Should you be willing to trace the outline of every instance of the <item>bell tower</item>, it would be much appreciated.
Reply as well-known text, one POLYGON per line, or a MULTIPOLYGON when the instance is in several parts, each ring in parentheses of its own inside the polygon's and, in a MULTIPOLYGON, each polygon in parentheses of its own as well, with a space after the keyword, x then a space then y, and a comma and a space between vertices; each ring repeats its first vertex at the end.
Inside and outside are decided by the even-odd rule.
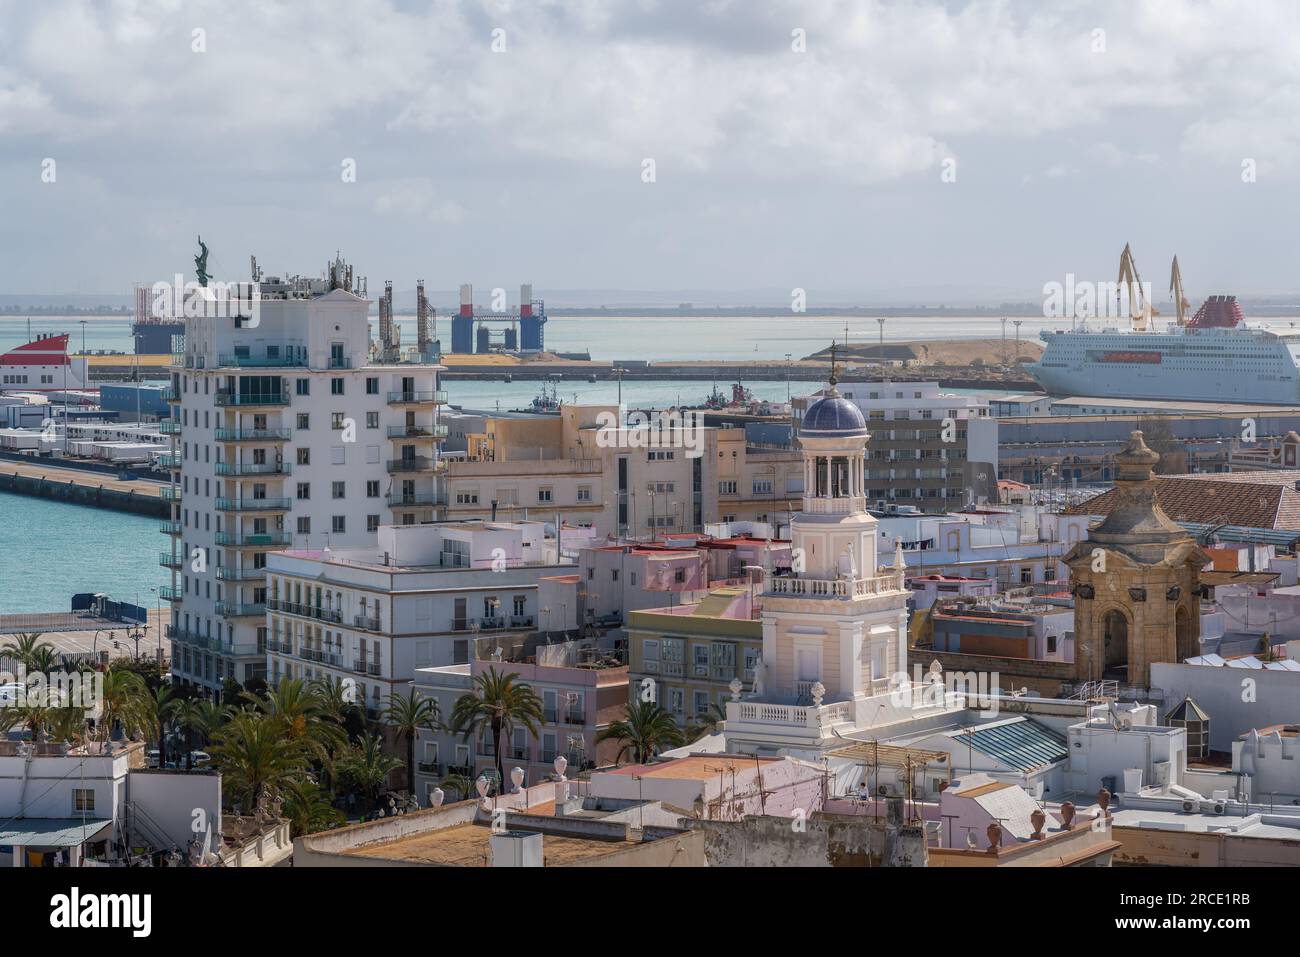
POLYGON ((1200 653, 1200 570, 1210 558, 1183 528, 1170 520, 1159 505, 1153 469, 1160 456, 1145 444, 1141 431, 1133 431, 1126 446, 1115 456, 1117 471, 1113 505, 1107 517, 1064 557, 1073 581, 1076 673, 1081 681, 1116 679, 1122 684, 1149 687, 1151 663, 1180 661, 1200 653))

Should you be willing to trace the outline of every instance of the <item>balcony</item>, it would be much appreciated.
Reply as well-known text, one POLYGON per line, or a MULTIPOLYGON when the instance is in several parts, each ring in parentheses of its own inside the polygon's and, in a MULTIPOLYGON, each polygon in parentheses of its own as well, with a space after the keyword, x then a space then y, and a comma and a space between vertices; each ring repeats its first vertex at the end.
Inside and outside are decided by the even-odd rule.
POLYGON ((178 470, 182 468, 182 455, 175 453, 165 453, 160 455, 155 459, 155 463, 160 467, 172 470, 178 470))
POLYGON ((171 602, 183 600, 183 594, 181 589, 170 586, 162 586, 159 593, 162 600, 171 602))
POLYGON ((382 668, 381 663, 363 660, 354 659, 353 664, 353 670, 361 674, 365 674, 374 676, 378 676, 382 674, 382 668))
POLYGON ((240 512, 289 511, 292 506, 292 500, 288 498, 218 498, 214 504, 217 511, 240 512))
POLYGON ((222 580, 229 581, 260 581, 266 578, 266 568, 238 568, 231 566, 222 566, 217 568, 217 577, 222 580))
POLYGON ((903 579, 901 574, 888 573, 881 575, 851 580, 841 579, 835 580, 773 576, 768 583, 768 594, 775 596, 786 596, 798 598, 834 598, 843 599, 869 597, 903 590, 903 579))
POLYGON ((389 426, 387 432, 388 438, 423 439, 433 439, 435 432, 434 426, 401 425, 397 426, 389 426))
POLYGON ((306 617, 332 623, 342 623, 342 617, 340 612, 332 609, 320 608, 306 604, 277 599, 271 599, 266 603, 270 610, 302 617, 306 617))
POLYGON ((443 775, 442 764, 438 762, 422 762, 417 762, 417 768, 420 773, 439 776, 443 775))
POLYGON ((291 436, 291 430, 287 428, 263 429, 236 429, 219 427, 215 429, 215 441, 230 443, 253 442, 272 442, 276 443, 287 441, 291 436))
POLYGON ((442 471, 444 466, 441 461, 425 456, 410 456, 397 459, 389 460, 387 464, 387 472, 392 473, 408 473, 442 471))
POLYGON ((159 390, 159 396, 162 402, 175 403, 180 400, 174 387, 169 385, 159 390))
POLYGON ((159 528, 161 533, 171 535, 178 535, 183 534, 181 521, 162 521, 159 528))
POLYGON ((571 712, 564 713, 564 723, 570 725, 581 726, 586 724, 586 717, 585 713, 571 712))
POLYGON ((255 356, 241 352, 219 355, 218 362, 219 367, 226 367, 285 368, 300 368, 308 366, 305 358, 291 355, 269 354, 255 356))
POLYGON ((328 368, 332 370, 347 370, 352 368, 352 361, 349 357, 337 356, 331 356, 328 360, 328 368))
POLYGON ((167 626, 166 635, 171 641, 185 644, 192 647, 228 656, 259 656, 265 654, 265 647, 254 642, 233 644, 223 643, 218 639, 201 635, 197 632, 189 631, 173 626, 167 626))
POLYGON ((160 433, 170 435, 178 435, 182 432, 180 422, 172 417, 159 423, 159 429, 160 433))
POLYGON ((178 486, 167 485, 159 487, 159 498, 165 501, 174 502, 180 502, 182 495, 181 491, 178 486))
POLYGON ((222 462, 215 463, 215 474, 221 476, 252 476, 285 475, 291 474, 291 465, 286 462, 278 461, 273 463, 256 463, 222 462))
POLYGON ((376 632, 381 631, 381 622, 379 618, 372 618, 360 615, 353 616, 353 626, 358 629, 376 632))
POLYGON ((247 603, 220 601, 215 603, 215 613, 223 618, 264 617, 267 607, 265 603, 247 603))
POLYGON ((216 544, 221 546, 251 549, 269 549, 289 547, 292 543, 292 538, 290 534, 285 532, 275 532, 244 534, 228 532, 217 532, 215 538, 216 544))
POLYGON ((163 552, 159 554, 159 562, 160 566, 169 568, 176 571, 181 571, 184 561, 183 556, 163 552))
POLYGON ((406 507, 410 508, 423 507, 433 507, 439 504, 437 494, 430 493, 398 494, 389 496, 387 500, 389 507, 396 508, 406 507))
POLYGON ((219 407, 238 407, 242 408, 263 406, 287 406, 290 400, 288 393, 282 392, 260 393, 233 393, 228 391, 220 390, 214 394, 214 404, 219 407))
POLYGON ((398 405, 447 404, 447 394, 445 390, 424 391, 416 390, 402 390, 404 391, 389 392, 386 397, 389 404, 398 405))

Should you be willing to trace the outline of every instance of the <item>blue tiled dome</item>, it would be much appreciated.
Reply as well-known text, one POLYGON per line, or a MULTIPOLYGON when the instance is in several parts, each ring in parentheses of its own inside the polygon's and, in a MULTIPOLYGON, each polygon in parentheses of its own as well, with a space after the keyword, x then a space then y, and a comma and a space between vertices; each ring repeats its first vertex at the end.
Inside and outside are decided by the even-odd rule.
POLYGON ((861 411, 856 404, 833 392, 832 394, 822 397, 807 408, 800 427, 800 433, 811 437, 841 435, 866 435, 866 423, 861 411))

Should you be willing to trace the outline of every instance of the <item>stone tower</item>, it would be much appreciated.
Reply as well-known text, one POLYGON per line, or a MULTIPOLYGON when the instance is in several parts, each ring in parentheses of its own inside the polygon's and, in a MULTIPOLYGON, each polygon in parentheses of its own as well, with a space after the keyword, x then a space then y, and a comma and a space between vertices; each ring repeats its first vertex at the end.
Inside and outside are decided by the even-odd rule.
POLYGON ((1199 653, 1199 606, 1200 570, 1210 559, 1185 530, 1168 518, 1159 505, 1153 468, 1160 457, 1145 444, 1141 431, 1133 431, 1125 448, 1114 457, 1117 468, 1114 504, 1108 516, 1063 558, 1073 581, 1076 670, 1080 680, 1118 679, 1123 684, 1148 687, 1152 662, 1176 662, 1199 653))

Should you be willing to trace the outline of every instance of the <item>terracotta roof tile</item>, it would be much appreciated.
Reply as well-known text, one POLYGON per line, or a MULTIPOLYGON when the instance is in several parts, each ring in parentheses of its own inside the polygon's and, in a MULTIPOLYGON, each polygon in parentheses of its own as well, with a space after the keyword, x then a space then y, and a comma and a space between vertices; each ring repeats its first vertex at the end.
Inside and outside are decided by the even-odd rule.
MULTIPOLYGON (((1173 521, 1204 524, 1223 524, 1266 529, 1300 530, 1300 494, 1294 486, 1300 475, 1297 471, 1256 472, 1156 477, 1158 503, 1173 521)), ((1067 509, 1070 514, 1109 515, 1116 493, 1113 489, 1098 497, 1067 509)))

